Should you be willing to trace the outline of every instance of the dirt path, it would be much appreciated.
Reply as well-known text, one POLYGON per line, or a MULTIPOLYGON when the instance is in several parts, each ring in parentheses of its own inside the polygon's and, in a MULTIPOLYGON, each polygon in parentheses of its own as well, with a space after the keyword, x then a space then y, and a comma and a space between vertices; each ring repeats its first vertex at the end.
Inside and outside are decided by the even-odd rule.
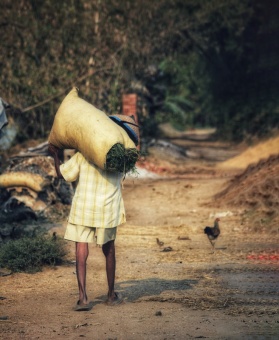
MULTIPOLYGON (((0 316, 7 316, 7 320, 0 321, 0 339, 76 339, 80 338, 129 340, 146 339, 192 339, 196 338, 219 339, 278 339, 279 327, 279 274, 278 261, 258 254, 269 254, 278 251, 279 235, 266 232, 253 234, 248 220, 243 220, 238 209, 224 210, 211 204, 211 196, 220 191, 227 180, 224 176, 215 176, 207 178, 153 179, 127 179, 123 189, 128 222, 119 229, 117 241, 117 290, 122 292, 125 297, 125 303, 116 307, 108 307, 103 303, 107 290, 103 256, 99 247, 91 246, 88 267, 88 291, 94 302, 94 308, 89 312, 73 312, 72 308, 77 299, 76 281, 74 264, 54 268, 45 268, 42 272, 35 274, 16 274, 0 277, 1 285, 0 316), (214 217, 221 214, 221 235, 216 244, 216 250, 213 254, 211 247, 203 232, 203 227, 213 223, 214 217), (161 249, 156 243, 157 237, 165 243, 161 249), (173 250, 167 253, 162 250, 169 245, 173 250)), ((68 260, 74 260, 73 245, 69 244, 68 260)), ((64 223, 53 228, 62 236, 64 231, 64 223)))

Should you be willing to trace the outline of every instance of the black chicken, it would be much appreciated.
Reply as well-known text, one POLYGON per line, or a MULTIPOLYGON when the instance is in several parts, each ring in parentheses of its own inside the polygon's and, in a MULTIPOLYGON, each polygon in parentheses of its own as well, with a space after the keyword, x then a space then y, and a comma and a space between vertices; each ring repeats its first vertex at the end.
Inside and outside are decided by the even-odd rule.
POLYGON ((217 239, 220 234, 220 230, 219 223, 220 219, 218 218, 216 218, 214 222, 214 226, 212 227, 207 226, 204 228, 204 232, 207 236, 214 250, 215 244, 215 243, 217 239))

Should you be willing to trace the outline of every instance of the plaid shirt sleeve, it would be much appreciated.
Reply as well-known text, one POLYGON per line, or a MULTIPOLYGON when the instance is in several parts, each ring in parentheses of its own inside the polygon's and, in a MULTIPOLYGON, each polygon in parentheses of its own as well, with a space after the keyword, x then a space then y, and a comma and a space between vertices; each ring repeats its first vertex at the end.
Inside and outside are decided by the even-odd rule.
POLYGON ((67 182, 72 182, 78 179, 80 171, 80 164, 81 160, 80 153, 78 152, 66 162, 64 164, 60 165, 60 170, 62 175, 67 182))

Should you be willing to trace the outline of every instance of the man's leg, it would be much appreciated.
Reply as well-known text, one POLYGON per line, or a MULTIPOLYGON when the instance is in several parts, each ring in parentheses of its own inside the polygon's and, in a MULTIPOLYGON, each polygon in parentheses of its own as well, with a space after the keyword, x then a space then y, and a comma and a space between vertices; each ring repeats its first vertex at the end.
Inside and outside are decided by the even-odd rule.
POLYGON ((113 301, 115 298, 114 286, 115 280, 116 260, 115 255, 115 247, 114 240, 112 240, 102 245, 102 249, 106 259, 106 269, 108 285, 108 301, 113 301))
POLYGON ((86 291, 86 264, 89 252, 88 247, 88 243, 76 242, 76 272, 78 284, 79 292, 79 304, 87 304, 88 302, 86 291))

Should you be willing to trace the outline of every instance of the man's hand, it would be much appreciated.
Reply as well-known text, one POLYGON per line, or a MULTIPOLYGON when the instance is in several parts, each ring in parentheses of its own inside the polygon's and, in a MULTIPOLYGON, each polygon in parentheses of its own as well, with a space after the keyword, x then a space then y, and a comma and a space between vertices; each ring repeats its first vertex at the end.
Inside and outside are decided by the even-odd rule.
POLYGON ((61 150, 54 145, 50 143, 49 142, 48 149, 49 154, 53 156, 54 158, 54 156, 58 156, 59 150, 61 150))
POLYGON ((48 149, 49 153, 54 159, 54 163, 56 171, 58 178, 63 178, 63 177, 60 171, 60 162, 61 164, 59 157, 59 153, 62 151, 54 145, 50 143, 49 142, 48 149))

